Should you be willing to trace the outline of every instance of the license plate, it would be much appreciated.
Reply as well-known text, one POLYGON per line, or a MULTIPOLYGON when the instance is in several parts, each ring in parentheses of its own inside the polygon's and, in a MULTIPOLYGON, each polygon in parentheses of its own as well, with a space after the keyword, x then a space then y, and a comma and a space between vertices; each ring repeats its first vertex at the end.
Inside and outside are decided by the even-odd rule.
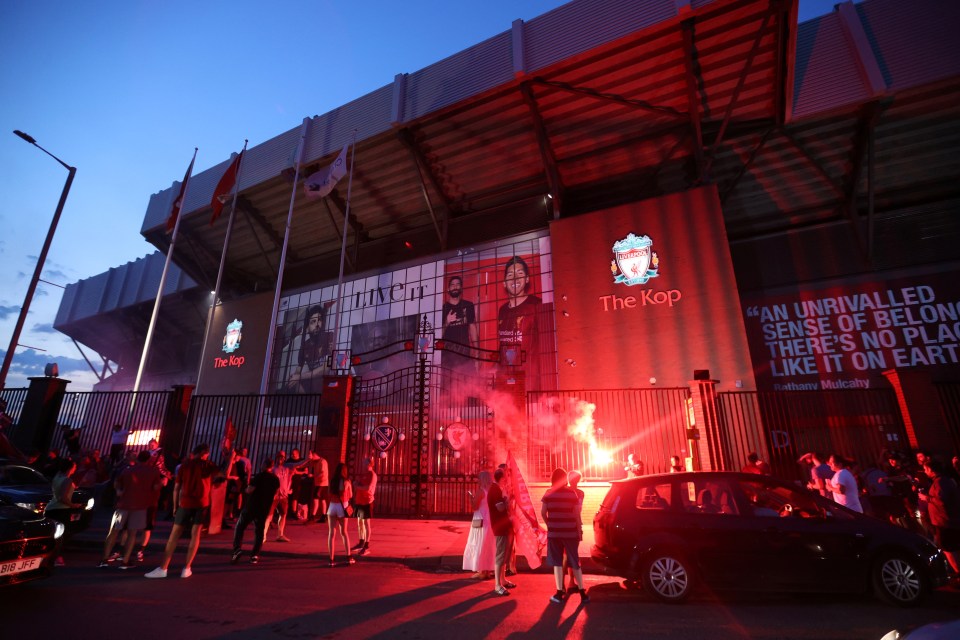
POLYGON ((43 557, 33 557, 0 563, 0 575, 10 575, 33 570, 39 568, 43 560, 43 557))

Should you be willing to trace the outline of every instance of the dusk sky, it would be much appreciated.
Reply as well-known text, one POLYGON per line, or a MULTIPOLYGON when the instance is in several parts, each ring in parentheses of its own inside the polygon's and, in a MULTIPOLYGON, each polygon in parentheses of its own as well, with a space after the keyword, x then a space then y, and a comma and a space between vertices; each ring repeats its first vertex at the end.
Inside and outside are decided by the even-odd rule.
MULTIPOLYGON (((515 19, 529 20, 566 3, 559 0, 487 0, 483 2, 300 0, 262 1, 106 0, 88 3, 56 0, 8 0, 0 4, 0 193, 0 358, 6 350, 68 170, 12 133, 17 128, 36 138, 38 144, 78 170, 45 266, 38 289, 19 343, 45 351, 19 347, 5 386, 27 387, 27 377, 42 375, 45 362, 56 361, 71 391, 89 390, 96 379, 69 338, 52 329, 64 286, 155 252, 139 233, 150 196, 181 179, 195 147, 199 147, 196 173, 226 160, 248 140, 252 147, 300 125, 304 117, 322 114, 392 82, 396 74, 413 72, 509 29, 515 19)), ((800 0, 800 22, 833 10, 834 0, 800 0)), ((101 361, 92 350, 84 349, 95 364, 101 361)))

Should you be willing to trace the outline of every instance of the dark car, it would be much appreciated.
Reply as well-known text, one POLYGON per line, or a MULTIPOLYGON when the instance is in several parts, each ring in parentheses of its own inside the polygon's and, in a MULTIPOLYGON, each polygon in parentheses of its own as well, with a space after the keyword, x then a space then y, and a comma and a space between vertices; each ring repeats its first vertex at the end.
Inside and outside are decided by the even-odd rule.
POLYGON ((591 550, 592 558, 618 575, 643 582, 644 588, 663 601, 680 602, 699 584, 718 589, 842 593, 874 591, 882 600, 907 607, 919 603, 931 590, 947 581, 944 554, 930 541, 904 529, 855 512, 798 486, 767 476, 726 472, 690 472, 614 481, 594 520, 595 544, 591 550))
MULTIPOLYGON (((46 507, 53 497, 51 481, 32 468, 11 462, 0 462, 0 502, 30 510, 36 514, 43 515, 46 507)), ((73 495, 73 502, 83 506, 70 510, 66 523, 66 534, 71 535, 87 528, 93 514, 94 498, 89 490, 77 488, 73 495)))
POLYGON ((0 586, 23 582, 48 576, 52 572, 58 539, 64 534, 64 525, 27 509, 7 504, 0 497, 0 586))

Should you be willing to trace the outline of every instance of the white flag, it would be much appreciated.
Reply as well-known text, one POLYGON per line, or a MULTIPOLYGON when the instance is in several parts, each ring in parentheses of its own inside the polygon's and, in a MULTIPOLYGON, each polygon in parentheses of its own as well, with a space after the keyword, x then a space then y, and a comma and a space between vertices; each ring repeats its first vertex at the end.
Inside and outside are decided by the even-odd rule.
POLYGON ((329 165, 313 174, 305 179, 304 186, 306 196, 310 198, 321 198, 329 194, 337 183, 346 173, 347 156, 348 144, 344 146, 337 158, 329 165))

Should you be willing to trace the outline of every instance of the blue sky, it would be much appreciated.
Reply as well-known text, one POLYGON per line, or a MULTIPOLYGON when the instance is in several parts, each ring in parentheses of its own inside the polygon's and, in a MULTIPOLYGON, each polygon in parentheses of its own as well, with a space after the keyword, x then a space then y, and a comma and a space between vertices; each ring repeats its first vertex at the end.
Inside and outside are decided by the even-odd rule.
MULTIPOLYGON (((41 146, 78 170, 41 278, 62 287, 153 252, 139 232, 150 196, 181 179, 194 147, 199 147, 196 170, 203 170, 228 158, 249 138, 251 147, 299 125, 304 117, 324 113, 393 81, 395 74, 415 71, 510 28, 513 19, 529 20, 565 3, 559 0, 486 0, 482 2, 305 0, 249 0, 190 2, 179 0, 103 0, 91 3, 57 0, 6 0, 0 3, 0 296, 0 357, 8 343, 68 171, 11 133, 16 128, 33 136, 41 146)), ((70 340, 52 328, 63 289, 40 282, 19 343, 46 351, 18 348, 6 387, 27 386, 27 377, 41 375, 45 362, 58 361, 62 377, 72 380, 70 390, 87 390, 96 380, 70 340)), ((800 0, 800 21, 832 11, 833 0, 800 0)))

